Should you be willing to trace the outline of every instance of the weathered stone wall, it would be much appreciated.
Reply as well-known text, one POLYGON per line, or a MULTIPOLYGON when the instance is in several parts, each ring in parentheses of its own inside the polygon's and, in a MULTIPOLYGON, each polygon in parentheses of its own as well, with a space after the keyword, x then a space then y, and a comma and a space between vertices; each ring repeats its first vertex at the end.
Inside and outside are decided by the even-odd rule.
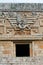
POLYGON ((19 4, 15 4, 14 3, 12 4, 13 3, 9 4, 5 3, 7 4, 3 3, 5 4, 0 4, 0 65, 37 65, 35 64, 40 65, 40 64, 43 65, 43 4, 38 4, 40 3, 36 4, 21 4, 23 3, 19 4), (24 44, 29 43, 30 45, 30 57, 26 58, 28 57, 16 57, 16 45, 15 47, 16 43, 21 43, 24 44), (19 42, 18 41, 19 39, 19 42), (25 42, 22 42, 23 41, 25 42))
POLYGON ((9 41, 0 41, 0 57, 12 57, 13 55, 13 42, 9 41))
POLYGON ((34 56, 43 56, 43 41, 35 41, 34 40, 33 45, 34 56))
POLYGON ((21 42, 23 41, 19 42, 9 41, 0 41, 0 57, 8 57, 6 58, 10 57, 14 57, 15 59, 16 55, 16 44, 28 44, 26 43, 30 44, 30 57, 39 56, 43 56, 43 41, 34 41, 28 42, 30 41, 25 41, 21 42))
POLYGON ((0 41, 0 56, 8 56, 8 57, 11 56, 11 57, 14 56, 15 57, 16 56, 15 43, 12 42, 15 40, 15 37, 16 37, 16 40, 18 40, 19 39, 20 40, 21 37, 21 40, 24 40, 25 39, 25 40, 28 40, 29 41, 29 40, 32 40, 32 45, 31 46, 32 48, 30 48, 30 53, 31 53, 31 56, 43 56, 43 41, 37 41, 37 38, 38 38, 38 40, 40 40, 41 37, 41 40, 43 40, 43 12, 0 12, 0 29, 1 31, 0 31, 0 40, 12 40, 12 41, 0 41), (37 36, 34 38, 34 36, 37 36), (35 39, 36 41, 33 41, 35 39), (38 36, 40 36, 40 38, 38 36), (26 37, 27 39, 25 39, 26 37), (28 39, 29 37, 30 39, 28 39), (20 36, 20 38, 19 37, 20 36), (24 37, 24 39, 23 38, 24 37), (17 37, 16 36, 17 36, 17 37), (32 38, 31 38, 32 37, 32 38), (34 44, 33 44, 34 43, 34 44))

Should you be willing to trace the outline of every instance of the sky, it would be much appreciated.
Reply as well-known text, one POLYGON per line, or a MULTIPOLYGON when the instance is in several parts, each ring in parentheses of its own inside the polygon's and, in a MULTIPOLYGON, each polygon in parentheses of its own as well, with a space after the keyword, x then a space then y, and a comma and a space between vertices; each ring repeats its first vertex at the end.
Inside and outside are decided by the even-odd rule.
POLYGON ((43 3, 43 0, 0 0, 0 3, 43 3))

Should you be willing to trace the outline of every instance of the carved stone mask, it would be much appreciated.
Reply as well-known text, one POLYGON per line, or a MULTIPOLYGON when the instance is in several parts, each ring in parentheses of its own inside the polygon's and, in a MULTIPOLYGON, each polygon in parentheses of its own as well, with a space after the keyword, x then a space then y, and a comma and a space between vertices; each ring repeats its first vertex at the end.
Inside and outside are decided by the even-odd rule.
POLYGON ((17 24, 20 29, 24 29, 25 27, 25 23, 22 19, 21 21, 17 22, 17 24))
POLYGON ((24 20, 23 20, 21 15, 19 13, 17 16, 17 25, 20 29, 24 29, 25 24, 24 20))

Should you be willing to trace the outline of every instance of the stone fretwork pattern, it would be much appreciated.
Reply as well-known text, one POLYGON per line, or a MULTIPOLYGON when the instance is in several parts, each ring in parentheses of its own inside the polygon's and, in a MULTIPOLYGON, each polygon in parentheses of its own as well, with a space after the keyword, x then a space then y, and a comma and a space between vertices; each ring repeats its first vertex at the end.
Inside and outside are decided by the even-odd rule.
POLYGON ((43 4, 36 3, 38 4, 34 3, 36 4, 32 3, 34 4, 24 3, 25 4, 21 3, 16 3, 18 4, 11 3, 7 4, 9 3, 0 3, 0 65, 43 65, 43 4), (16 57, 16 44, 29 44, 30 48, 29 46, 30 50, 30 57, 16 57))

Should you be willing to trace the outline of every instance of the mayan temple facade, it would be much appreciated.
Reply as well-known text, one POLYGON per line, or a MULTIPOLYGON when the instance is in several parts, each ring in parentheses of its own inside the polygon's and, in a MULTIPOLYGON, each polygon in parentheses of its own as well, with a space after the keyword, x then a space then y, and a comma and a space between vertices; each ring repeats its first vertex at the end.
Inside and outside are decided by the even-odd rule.
POLYGON ((2 4, 1 2, 0 7, 0 65, 37 65, 35 64, 40 65, 40 64, 43 65, 43 61, 42 63, 43 59, 43 4, 37 4, 39 3, 35 4, 37 3, 33 4, 35 3, 31 4, 27 3, 28 4, 23 3, 25 4, 21 3, 22 4, 18 3, 19 4, 15 3, 17 4, 11 3, 7 4, 9 3, 4 3, 2 4))

